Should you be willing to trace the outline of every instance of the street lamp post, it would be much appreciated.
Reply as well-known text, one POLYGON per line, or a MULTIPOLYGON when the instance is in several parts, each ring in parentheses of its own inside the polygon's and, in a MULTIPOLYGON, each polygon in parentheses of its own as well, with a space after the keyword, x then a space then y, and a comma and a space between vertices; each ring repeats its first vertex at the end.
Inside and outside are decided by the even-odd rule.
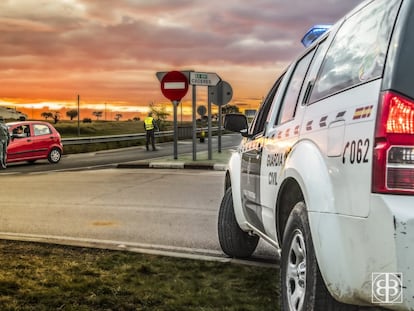
POLYGON ((80 136, 80 97, 78 94, 77 99, 77 122, 78 124, 77 123, 78 136, 80 136))

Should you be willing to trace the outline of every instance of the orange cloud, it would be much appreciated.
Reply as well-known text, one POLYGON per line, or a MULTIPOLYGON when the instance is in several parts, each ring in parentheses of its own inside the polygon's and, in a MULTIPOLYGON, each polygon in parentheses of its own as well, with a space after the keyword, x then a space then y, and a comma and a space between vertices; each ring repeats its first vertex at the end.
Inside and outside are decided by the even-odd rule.
MULTIPOLYGON (((7 105, 29 109, 26 105, 38 106, 45 102, 52 102, 66 109, 79 93, 88 105, 107 103, 114 107, 111 111, 124 110, 128 107, 147 107, 150 102, 169 104, 160 91, 159 83, 154 74, 158 71, 190 69, 203 72, 216 72, 233 87, 233 103, 251 107, 257 107, 277 76, 281 73, 293 57, 303 50, 299 40, 312 24, 331 23, 361 1, 357 0, 327 0, 291 1, 259 0, 252 4, 250 0, 230 1, 212 0, 203 2, 187 0, 119 1, 103 0, 9 0, 0 3, 0 47, 0 99, 7 105)), ((184 100, 191 101, 189 95, 184 100)))

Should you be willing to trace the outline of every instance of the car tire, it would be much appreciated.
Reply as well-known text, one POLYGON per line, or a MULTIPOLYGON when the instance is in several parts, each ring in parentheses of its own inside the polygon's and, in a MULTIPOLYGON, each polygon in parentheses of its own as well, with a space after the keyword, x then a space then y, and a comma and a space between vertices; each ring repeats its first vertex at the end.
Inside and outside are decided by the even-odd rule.
POLYGON ((306 310, 345 311, 358 310, 358 307, 337 302, 330 294, 326 287, 321 275, 317 262, 312 241, 305 202, 298 202, 291 211, 285 229, 283 237, 281 263, 280 283, 281 293, 281 310, 292 311, 306 310))
POLYGON ((48 159, 49 162, 55 164, 59 162, 61 158, 61 150, 58 148, 51 148, 53 149, 49 152, 48 159))
POLYGON ((234 211, 231 187, 229 187, 224 194, 220 207, 218 219, 218 236, 220 245, 224 253, 231 257, 242 258, 247 258, 251 256, 255 250, 259 241, 259 237, 248 233, 240 229, 235 216, 234 211))

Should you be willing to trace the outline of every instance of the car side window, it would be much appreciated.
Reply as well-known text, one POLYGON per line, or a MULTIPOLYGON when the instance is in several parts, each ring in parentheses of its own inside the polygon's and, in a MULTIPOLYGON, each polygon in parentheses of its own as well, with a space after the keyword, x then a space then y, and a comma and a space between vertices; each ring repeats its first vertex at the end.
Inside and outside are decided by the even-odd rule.
POLYGON ((263 133, 265 124, 271 107, 276 93, 279 87, 284 75, 282 75, 275 83, 266 97, 259 109, 251 125, 250 129, 250 133, 252 136, 256 136, 261 133, 263 133))
POLYGON ((285 92, 280 112, 276 122, 278 124, 284 123, 292 119, 294 116, 296 109, 298 103, 299 95, 303 86, 304 80, 308 70, 309 66, 314 54, 316 49, 313 49, 298 61, 295 68, 285 92))
POLYGON ((39 136, 44 135, 51 134, 51 130, 50 129, 47 125, 39 124, 35 124, 34 127, 34 134, 35 136, 39 136))
POLYGON ((28 125, 22 124, 24 125, 19 125, 12 129, 12 131, 13 137, 18 138, 30 137, 31 135, 30 130, 30 126, 28 125))
POLYGON ((400 1, 379 0, 371 2, 367 8, 356 13, 347 19, 338 31, 327 53, 315 83, 313 89, 310 99, 310 104, 314 102, 338 92, 362 83, 378 78, 382 75, 387 49, 398 9, 400 5, 400 1))

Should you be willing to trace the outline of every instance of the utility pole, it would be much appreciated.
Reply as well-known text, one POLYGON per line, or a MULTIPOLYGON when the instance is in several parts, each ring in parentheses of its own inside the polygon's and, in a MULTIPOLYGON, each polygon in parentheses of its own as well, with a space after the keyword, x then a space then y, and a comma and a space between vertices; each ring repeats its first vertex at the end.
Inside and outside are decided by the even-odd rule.
POLYGON ((80 97, 78 94, 77 99, 77 113, 78 111, 77 115, 78 131, 78 136, 80 136, 80 97))

